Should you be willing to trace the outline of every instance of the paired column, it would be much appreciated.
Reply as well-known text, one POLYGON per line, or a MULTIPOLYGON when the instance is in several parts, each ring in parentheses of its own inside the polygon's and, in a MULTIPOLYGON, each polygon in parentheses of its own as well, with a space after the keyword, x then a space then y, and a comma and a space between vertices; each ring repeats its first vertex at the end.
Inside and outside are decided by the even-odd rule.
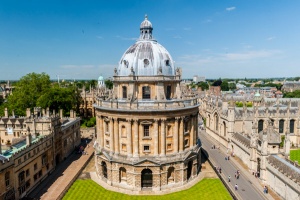
POLYGON ((134 157, 138 157, 139 153, 139 151, 138 144, 139 146, 138 135, 139 132, 138 127, 138 119, 135 119, 134 122, 134 153, 133 155, 134 157))
POLYGON ((99 135, 96 137, 98 137, 99 145, 100 145, 100 149, 102 149, 104 146, 104 134, 103 125, 103 121, 102 116, 99 116, 99 133, 98 131, 99 135))
POLYGON ((166 131, 165 133, 166 128, 165 123, 166 119, 161 119, 161 156, 165 156, 166 152, 166 131))
POLYGON ((120 147, 119 142, 119 127, 118 118, 113 118, 114 120, 114 141, 115 139, 114 144, 115 148, 114 149, 116 154, 119 154, 119 145, 120 147))
POLYGON ((157 156, 158 154, 158 139, 159 141, 158 136, 158 119, 154 119, 154 156, 157 156))
POLYGON ((132 156, 132 134, 131 127, 132 119, 127 119, 127 139, 128 137, 127 142, 127 152, 128 156, 132 156))
POLYGON ((188 146, 193 147, 194 145, 195 131, 195 121, 196 121, 194 116, 192 116, 191 119, 191 123, 190 138, 190 145, 188 146))
POLYGON ((184 144, 183 137, 184 135, 183 130, 184 132, 183 127, 183 123, 184 119, 185 118, 181 117, 179 129, 179 152, 182 152, 183 150, 183 142, 184 144))
POLYGON ((174 137, 173 135, 174 143, 174 152, 178 152, 178 132, 179 128, 178 123, 180 122, 178 122, 180 118, 179 117, 175 117, 175 125, 174 130, 175 128, 174 133, 174 137))
POLYGON ((110 119, 109 125, 109 129, 110 141, 110 151, 113 152, 114 150, 114 137, 112 136, 114 136, 113 132, 114 134, 113 127, 113 118, 110 117, 109 119, 110 119))

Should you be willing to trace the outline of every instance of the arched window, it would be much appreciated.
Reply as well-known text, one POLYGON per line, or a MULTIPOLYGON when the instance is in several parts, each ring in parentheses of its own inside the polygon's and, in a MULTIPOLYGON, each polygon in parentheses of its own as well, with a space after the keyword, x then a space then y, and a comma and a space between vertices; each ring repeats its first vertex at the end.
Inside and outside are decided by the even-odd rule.
POLYGON ((290 133, 294 133, 294 128, 295 120, 293 119, 291 120, 290 121, 290 133))
POLYGON ((10 172, 6 172, 5 175, 5 183, 6 187, 10 185, 10 172))
POLYGON ((219 121, 218 117, 217 112, 215 115, 215 130, 218 131, 218 124, 219 122, 218 119, 219 121))
POLYGON ((264 127, 263 128, 264 124, 264 120, 259 120, 258 123, 258 133, 262 131, 264 127))
POLYGON ((171 97, 171 86, 167 86, 166 91, 166 99, 170 99, 171 97))
POLYGON ((189 121, 187 119, 184 123, 184 131, 185 133, 189 131, 189 121))
POLYGON ((104 178, 107 178, 107 166, 105 162, 103 160, 101 164, 102 166, 102 173, 104 178))
POLYGON ((145 99, 150 99, 151 95, 150 87, 149 86, 146 86, 142 87, 142 98, 145 99))
POLYGON ((279 122, 279 133, 283 133, 284 131, 284 121, 282 118, 279 122))
POLYGON ((168 168, 167 179, 167 180, 168 185, 170 183, 174 183, 175 181, 174 171, 175 171, 174 167, 170 167, 168 168))
POLYGON ((127 180, 127 178, 126 169, 123 167, 122 166, 119 170, 119 175, 120 179, 119 177, 120 180, 118 181, 122 182, 126 182, 127 180))
POLYGON ((127 97, 127 87, 126 86, 122 86, 122 98, 126 99, 127 97))
POLYGON ((109 132, 109 122, 105 122, 105 131, 108 132, 109 132))

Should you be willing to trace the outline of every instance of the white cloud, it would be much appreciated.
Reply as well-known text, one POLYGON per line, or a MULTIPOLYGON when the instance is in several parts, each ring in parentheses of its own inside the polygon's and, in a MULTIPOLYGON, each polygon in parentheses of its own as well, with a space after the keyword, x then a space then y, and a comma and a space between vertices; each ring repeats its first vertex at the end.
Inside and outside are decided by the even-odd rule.
POLYGON ((229 7, 225 9, 227 10, 225 11, 232 11, 236 9, 236 7, 229 7))
POLYGON ((268 37, 267 40, 270 41, 276 39, 276 37, 272 36, 270 37, 268 37))
POLYGON ((182 37, 178 35, 173 36, 174 39, 181 39, 182 37))
POLYGON ((253 59, 264 58, 271 57, 281 52, 277 50, 260 50, 256 51, 250 51, 239 53, 228 53, 221 56, 226 60, 232 60, 230 61, 237 60, 248 60, 253 59))
POLYGON ((187 31, 191 31, 192 28, 190 27, 184 27, 183 30, 187 31))

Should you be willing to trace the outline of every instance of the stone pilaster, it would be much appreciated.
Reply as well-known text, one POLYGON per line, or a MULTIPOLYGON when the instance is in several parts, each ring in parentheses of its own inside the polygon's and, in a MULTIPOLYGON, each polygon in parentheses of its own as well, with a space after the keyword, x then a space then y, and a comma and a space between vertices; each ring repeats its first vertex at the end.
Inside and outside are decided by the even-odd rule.
POLYGON ((178 123, 180 122, 178 122, 180 118, 179 117, 175 117, 175 122, 174 126, 175 124, 174 131, 174 137, 173 135, 174 143, 174 151, 175 153, 178 152, 178 130, 179 130, 178 126, 179 128, 178 123))
POLYGON ((104 135, 103 124, 103 120, 102 116, 99 116, 99 135, 98 137, 100 138, 98 138, 101 150, 104 146, 104 135))
POLYGON ((127 154, 130 158, 132 155, 132 126, 131 128, 132 124, 131 126, 132 122, 132 119, 127 119, 127 139, 128 137, 127 144, 127 154))
POLYGON ((134 122, 134 152, 133 156, 136 157, 138 157, 139 151, 139 147, 138 149, 139 145, 138 136, 139 132, 138 123, 138 119, 135 119, 134 122))
POLYGON ((158 139, 159 141, 158 136, 158 119, 154 119, 154 156, 157 156, 158 154, 158 139))
POLYGON ((166 119, 161 119, 161 156, 165 156, 166 150, 166 128, 165 123, 166 119))
POLYGON ((113 118, 109 118, 110 120, 109 125, 109 129, 110 143, 110 151, 113 152, 114 152, 114 131, 113 122, 113 118))
POLYGON ((120 147, 119 140, 119 125, 118 118, 114 118, 114 147, 115 145, 114 149, 116 154, 119 154, 119 145, 120 147))
POLYGON ((194 116, 192 116, 191 119, 191 123, 190 138, 190 147, 193 147, 194 143, 195 128, 195 121, 196 121, 194 116))
POLYGON ((183 151, 184 137, 183 138, 184 134, 184 129, 183 125, 184 119, 185 118, 181 117, 179 128, 179 152, 182 152, 183 151))

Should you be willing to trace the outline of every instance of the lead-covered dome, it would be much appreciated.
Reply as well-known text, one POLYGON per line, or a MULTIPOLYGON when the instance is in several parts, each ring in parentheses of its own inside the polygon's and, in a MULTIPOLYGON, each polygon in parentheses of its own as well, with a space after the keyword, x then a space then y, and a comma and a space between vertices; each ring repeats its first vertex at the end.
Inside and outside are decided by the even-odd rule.
POLYGON ((119 65, 117 75, 120 76, 127 76, 131 74, 138 76, 153 76, 160 75, 175 76, 175 68, 173 60, 171 56, 167 50, 155 40, 152 37, 152 32, 153 28, 151 23, 146 16, 144 21, 140 24, 140 37, 138 41, 126 50, 121 59, 119 65))

